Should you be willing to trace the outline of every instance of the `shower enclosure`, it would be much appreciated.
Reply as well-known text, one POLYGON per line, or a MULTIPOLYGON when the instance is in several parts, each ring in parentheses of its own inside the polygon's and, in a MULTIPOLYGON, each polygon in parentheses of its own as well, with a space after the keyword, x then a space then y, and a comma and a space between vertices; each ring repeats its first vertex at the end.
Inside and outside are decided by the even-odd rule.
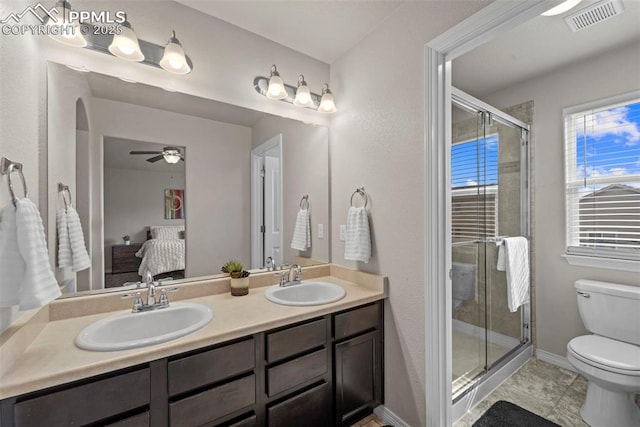
POLYGON ((496 269, 498 250, 503 238, 515 236, 529 237, 529 188, 528 184, 529 148, 529 125, 498 110, 455 88, 452 90, 451 203, 452 268, 451 272, 452 318, 452 387, 454 402, 471 390, 475 384, 504 364, 530 342, 529 322, 531 305, 526 304, 514 312, 510 312, 507 301, 507 282, 505 272, 496 269))

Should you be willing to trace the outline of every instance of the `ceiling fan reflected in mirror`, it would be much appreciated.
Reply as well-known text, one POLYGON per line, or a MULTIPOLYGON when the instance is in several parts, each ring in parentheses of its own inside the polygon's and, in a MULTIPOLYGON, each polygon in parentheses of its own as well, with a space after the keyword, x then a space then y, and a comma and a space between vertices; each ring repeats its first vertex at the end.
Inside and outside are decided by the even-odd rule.
POLYGON ((184 156, 181 152, 179 148, 173 147, 164 147, 163 151, 130 151, 129 155, 151 155, 155 154, 156 156, 146 159, 147 162, 154 163, 158 161, 163 159, 170 164, 174 164, 181 160, 184 161, 184 156))

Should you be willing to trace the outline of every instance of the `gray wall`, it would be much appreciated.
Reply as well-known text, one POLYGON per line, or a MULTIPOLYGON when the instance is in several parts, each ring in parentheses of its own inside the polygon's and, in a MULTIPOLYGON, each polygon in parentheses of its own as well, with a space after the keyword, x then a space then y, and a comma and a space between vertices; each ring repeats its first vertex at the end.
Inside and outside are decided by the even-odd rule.
POLYGON ((565 225, 563 132, 562 109, 640 88, 640 51, 637 44, 632 44, 588 60, 569 66, 509 88, 487 97, 483 100, 499 108, 532 99, 535 106, 535 114, 533 131, 535 166, 533 171, 535 196, 534 211, 536 249, 533 268, 536 282, 537 345, 539 349, 562 356, 566 356, 566 345, 571 338, 585 333, 578 311, 575 291, 573 284, 576 279, 591 279, 640 286, 640 275, 636 272, 629 272, 605 269, 571 266, 561 257, 565 250, 565 225))

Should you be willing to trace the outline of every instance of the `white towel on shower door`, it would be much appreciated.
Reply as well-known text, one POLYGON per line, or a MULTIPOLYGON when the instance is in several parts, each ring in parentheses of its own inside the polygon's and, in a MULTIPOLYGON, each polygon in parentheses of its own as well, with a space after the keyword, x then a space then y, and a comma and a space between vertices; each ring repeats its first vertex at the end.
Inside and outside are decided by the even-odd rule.
POLYGON ((499 249, 497 265, 497 270, 506 271, 507 285, 507 297, 509 310, 514 313, 520 306, 529 302, 530 274, 528 240, 524 237, 519 236, 517 237, 505 238, 499 249))

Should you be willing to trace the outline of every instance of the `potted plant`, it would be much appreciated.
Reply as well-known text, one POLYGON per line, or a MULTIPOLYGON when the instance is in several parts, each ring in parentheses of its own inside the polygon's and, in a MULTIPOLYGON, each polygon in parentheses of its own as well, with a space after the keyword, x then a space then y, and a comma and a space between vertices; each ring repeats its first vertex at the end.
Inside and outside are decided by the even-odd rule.
POLYGON ((224 264, 221 271, 230 275, 231 279, 231 294, 234 296, 240 296, 247 295, 249 291, 249 277, 250 273, 244 269, 243 265, 238 261, 232 260, 224 264))
POLYGON ((128 235, 126 235, 122 237, 125 245, 130 245, 131 241, 130 236, 128 235))

